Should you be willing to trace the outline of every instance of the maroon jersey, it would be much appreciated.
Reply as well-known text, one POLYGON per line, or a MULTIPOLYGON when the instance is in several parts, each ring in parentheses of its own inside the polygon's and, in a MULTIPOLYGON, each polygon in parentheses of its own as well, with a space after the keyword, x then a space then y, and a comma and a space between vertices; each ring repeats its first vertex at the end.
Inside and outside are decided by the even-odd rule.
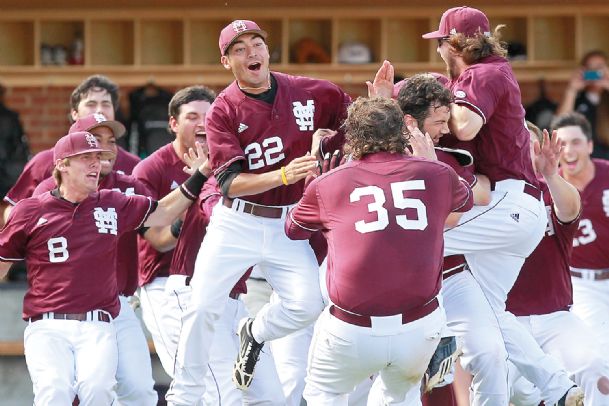
POLYGON ((453 154, 444 150, 436 148, 435 150, 438 160, 448 165, 463 179, 472 187, 477 183, 477 179, 474 173, 474 166, 473 164, 465 166, 460 164, 453 154))
MULTIPOLYGON (((120 294, 127 296, 133 295, 138 285, 138 266, 137 255, 133 254, 137 251, 137 231, 131 231, 123 234, 119 239, 116 268, 117 272, 118 289, 120 294)), ((144 184, 133 177, 113 171, 101 179, 97 190, 112 190, 120 192, 128 196, 136 194, 148 197, 149 193, 144 184)), ((51 177, 39 184, 34 191, 33 196, 48 192, 56 188, 55 180, 51 177)))
POLYGON ((543 239, 529 257, 525 260, 515 284, 509 293, 506 305, 507 310, 518 316, 525 316, 541 314, 547 314, 568 309, 573 302, 572 288, 569 264, 572 251, 572 240, 578 228, 579 217, 570 223, 563 223, 557 218, 550 193, 546 183, 541 180, 539 182, 542 189, 548 217, 548 222, 543 239))
MULTIPOLYGON (((54 166, 53 157, 53 148, 38 152, 26 165, 23 171, 13 186, 7 193, 3 200, 14 206, 20 200, 31 197, 38 184, 51 177, 54 166)), ((116 161, 113 169, 124 174, 131 174, 133 169, 139 161, 138 157, 119 147, 116 161)))
MULTIPOLYGON (((217 185, 215 178, 211 177, 204 185, 199 195, 199 198, 188 210, 175 247, 171 263, 170 274, 193 276, 195 263, 201 244, 206 233, 206 228, 209 223, 214 206, 217 204, 221 197, 221 193, 217 185)), ((242 277, 232 289, 231 294, 243 294, 247 293, 246 281, 251 272, 251 268, 242 277)))
POLYGON ((23 315, 24 319, 48 312, 81 313, 97 309, 106 310, 114 317, 118 316, 119 308, 116 272, 117 239, 126 232, 139 228, 145 221, 153 206, 151 199, 140 196, 127 196, 111 191, 103 190, 90 195, 82 202, 75 204, 47 193, 21 201, 13 210, 5 227, 0 234, 0 259, 10 261, 26 259, 28 266, 27 276, 29 287, 24 298, 23 315))
POLYGON ((598 159, 592 159, 595 167, 595 178, 581 191, 582 207, 581 219, 579 223, 579 230, 573 240, 574 247, 571 262, 571 266, 575 268, 592 269, 609 269, 609 161, 598 159))
MULTIPOLYGON (((138 164, 132 174, 145 185, 153 199, 160 200, 186 180, 190 176, 183 171, 184 163, 177 155, 171 142, 156 151, 138 164)), ((158 251, 143 238, 138 236, 139 285, 142 286, 150 282, 157 276, 168 277, 173 250, 162 253, 158 251)))
MULTIPOLYGON (((228 86, 216 99, 206 117, 207 140, 209 144, 210 162, 215 175, 235 161, 243 161, 242 172, 259 174, 279 169, 298 157, 304 156, 311 149, 312 135, 316 129, 323 128, 338 130, 346 115, 346 110, 351 98, 334 84, 325 81, 287 75, 273 72, 278 88, 273 105, 247 96, 240 90, 236 82, 228 86)), ((304 184, 304 180, 288 186, 281 186, 256 195, 244 196, 243 199, 255 203, 274 206, 294 204, 301 196, 304 184)), ((332 151, 341 147, 344 136, 341 131, 337 135, 324 141, 323 151, 332 151)))
POLYGON ((383 152, 364 156, 361 160, 352 161, 314 180, 305 191, 303 197, 289 215, 286 224, 286 234, 293 239, 308 238, 313 231, 322 229, 328 242, 328 264, 327 283, 330 300, 341 308, 362 315, 383 316, 401 313, 429 302, 440 290, 443 253, 443 229, 446 218, 451 211, 467 211, 473 206, 472 191, 448 165, 430 160, 383 152))
MULTIPOLYGON (((488 176, 492 183, 507 179, 515 179, 524 180, 533 185, 537 185, 537 181, 532 165, 529 148, 530 136, 525 124, 525 112, 522 106, 520 89, 507 59, 496 56, 489 56, 477 63, 466 68, 457 79, 450 82, 449 87, 454 95, 455 103, 465 106, 482 117, 484 124, 475 138, 471 142, 474 148, 468 148, 474 156, 477 171, 488 176)), ((450 137, 442 137, 441 144, 449 146, 450 137)))

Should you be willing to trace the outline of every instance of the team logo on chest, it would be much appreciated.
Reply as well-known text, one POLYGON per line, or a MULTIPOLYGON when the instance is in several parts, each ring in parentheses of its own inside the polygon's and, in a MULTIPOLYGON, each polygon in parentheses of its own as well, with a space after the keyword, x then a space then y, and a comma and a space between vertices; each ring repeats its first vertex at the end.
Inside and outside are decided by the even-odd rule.
POLYGON ((114 208, 109 208, 105 210, 97 206, 94 210, 94 219, 96 220, 95 225, 97 227, 100 234, 110 234, 117 235, 117 229, 118 225, 117 220, 117 214, 114 208))
POLYGON ((305 105, 298 101, 293 102, 293 113, 300 131, 314 130, 314 114, 315 108, 313 100, 307 100, 305 105))

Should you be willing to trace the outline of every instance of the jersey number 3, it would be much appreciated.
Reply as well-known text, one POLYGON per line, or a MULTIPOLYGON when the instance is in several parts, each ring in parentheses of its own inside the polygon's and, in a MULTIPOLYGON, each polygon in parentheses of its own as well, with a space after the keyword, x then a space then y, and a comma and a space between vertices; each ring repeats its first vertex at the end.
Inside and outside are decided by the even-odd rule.
MULTIPOLYGON (((405 230, 424 230, 428 224, 426 208, 425 204, 419 199, 404 197, 404 192, 411 190, 425 190, 425 184, 424 180, 413 180, 411 181, 396 182, 390 184, 394 207, 398 209, 415 209, 417 214, 417 219, 410 219, 403 215, 396 215, 395 218, 397 224, 405 230)), ((372 196, 374 201, 368 204, 368 212, 377 214, 377 220, 371 222, 367 222, 360 220, 355 223, 355 229, 361 233, 365 233, 384 230, 389 224, 389 217, 387 209, 384 206, 386 199, 383 189, 377 186, 367 186, 354 189, 350 196, 350 203, 358 202, 363 196, 372 196)))

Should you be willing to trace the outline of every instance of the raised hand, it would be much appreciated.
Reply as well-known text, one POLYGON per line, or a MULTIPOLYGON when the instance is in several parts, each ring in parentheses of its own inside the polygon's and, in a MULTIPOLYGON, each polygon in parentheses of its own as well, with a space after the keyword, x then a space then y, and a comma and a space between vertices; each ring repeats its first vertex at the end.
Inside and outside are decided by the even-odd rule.
POLYGON ((406 126, 410 134, 408 141, 412 149, 412 155, 414 156, 426 158, 432 160, 437 160, 437 157, 434 146, 433 141, 427 133, 423 134, 418 127, 409 125, 406 126))
POLYGON ((552 132, 551 138, 548 131, 544 129, 543 132, 543 146, 538 142, 534 142, 535 165, 538 172, 546 178, 556 175, 558 172, 558 165, 562 146, 557 136, 556 131, 552 132))
POLYGON ((380 97, 391 98, 393 93, 394 79, 394 68, 389 61, 385 60, 379 69, 376 74, 373 82, 365 81, 368 89, 368 97, 380 97))
POLYGON ((208 161, 208 150, 207 146, 199 142, 196 142, 195 145, 196 150, 192 148, 189 148, 188 152, 183 155, 183 159, 187 166, 183 167, 183 171, 191 175, 198 169, 208 178, 211 173, 211 168, 208 161))

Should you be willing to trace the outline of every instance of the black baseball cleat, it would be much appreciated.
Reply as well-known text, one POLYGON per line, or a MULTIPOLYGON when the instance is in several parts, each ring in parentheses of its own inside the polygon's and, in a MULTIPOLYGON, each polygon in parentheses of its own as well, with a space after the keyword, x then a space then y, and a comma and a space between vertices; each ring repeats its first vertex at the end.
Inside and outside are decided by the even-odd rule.
POLYGON ((556 406, 584 406, 584 393, 581 388, 576 386, 572 386, 563 396, 556 404, 556 406))
POLYGON ((238 389, 244 390, 248 388, 251 384, 253 377, 254 370, 264 343, 259 343, 254 339, 251 331, 251 327, 254 319, 250 318, 245 318, 239 322, 238 330, 240 341, 240 347, 236 362, 235 361, 233 372, 233 381, 238 389))

